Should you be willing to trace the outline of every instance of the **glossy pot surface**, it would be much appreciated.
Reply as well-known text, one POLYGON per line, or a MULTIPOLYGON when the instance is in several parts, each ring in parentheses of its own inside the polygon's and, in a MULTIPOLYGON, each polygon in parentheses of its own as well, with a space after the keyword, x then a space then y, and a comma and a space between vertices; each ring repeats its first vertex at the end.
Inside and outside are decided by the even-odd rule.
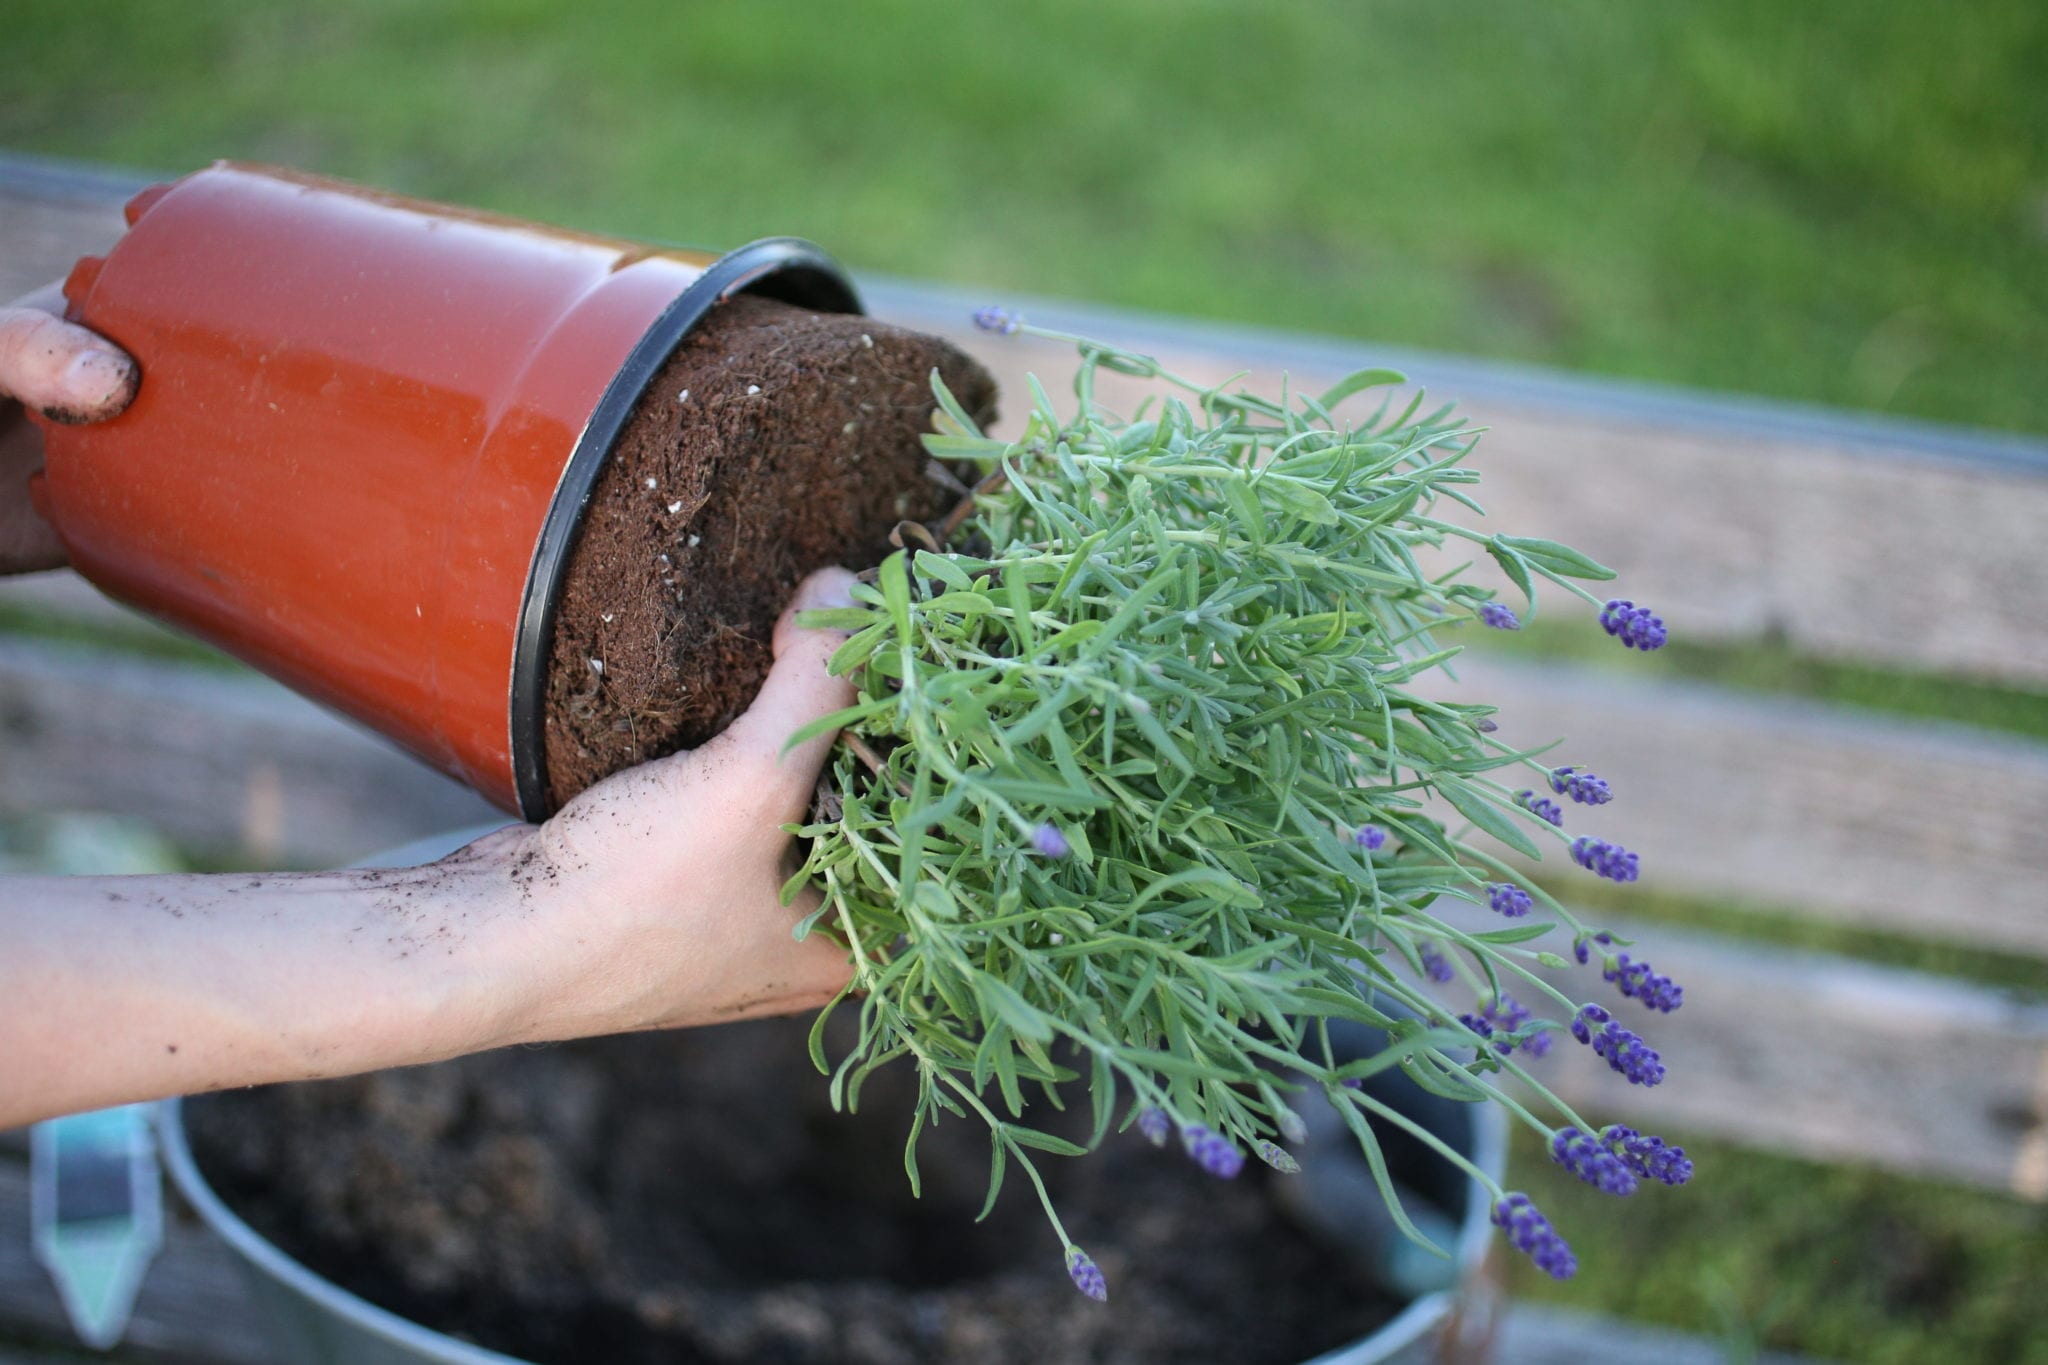
POLYGON ((546 814, 539 727, 548 631, 556 586, 584 499, 642 389, 691 327, 722 299, 745 289, 832 311, 859 311, 839 269, 808 243, 773 238, 722 257, 594 236, 411 199, 286 170, 224 163, 140 193, 128 206, 130 229, 105 257, 80 260, 65 285, 72 318, 122 344, 142 367, 137 400, 116 420, 86 427, 45 423, 46 466, 35 495, 81 573, 110 594, 191 632, 379 731, 505 808, 534 820, 546 814))

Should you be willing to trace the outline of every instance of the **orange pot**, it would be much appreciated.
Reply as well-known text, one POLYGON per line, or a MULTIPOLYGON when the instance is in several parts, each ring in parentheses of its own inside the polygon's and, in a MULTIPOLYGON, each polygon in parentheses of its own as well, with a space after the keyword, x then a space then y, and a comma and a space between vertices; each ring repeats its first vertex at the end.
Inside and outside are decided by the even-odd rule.
POLYGON ((646 386, 691 328, 725 297, 748 291, 823 311, 861 311, 845 274, 814 245, 770 238, 718 257, 550 228, 272 168, 224 163, 140 193, 126 208, 130 229, 105 258, 81 259, 64 287, 72 318, 120 343, 141 365, 140 393, 123 416, 96 426, 45 425, 46 466, 32 493, 81 573, 109 594, 189 631, 376 730, 524 819, 547 815, 542 715, 552 614, 570 546, 599 469, 646 386))

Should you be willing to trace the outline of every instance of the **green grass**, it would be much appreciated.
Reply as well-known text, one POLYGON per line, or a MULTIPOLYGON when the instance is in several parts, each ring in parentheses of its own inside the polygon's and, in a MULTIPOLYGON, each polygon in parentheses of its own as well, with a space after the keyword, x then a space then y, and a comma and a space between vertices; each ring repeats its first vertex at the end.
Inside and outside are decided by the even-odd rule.
POLYGON ((1509 1289, 1515 1296, 1646 1320, 1737 1341, 1758 1338, 1768 1347, 1870 1365, 2037 1365, 2048 1360, 2040 1287, 2048 1283, 2048 1205, 2024 1204, 1997 1194, 1857 1168, 1814 1163, 1715 1143, 1683 1143, 1699 1167, 1694 1183, 1674 1190, 1655 1185, 1621 1201, 1579 1183, 1551 1162, 1537 1137, 1517 1131, 1512 1154, 1513 1185, 1525 1189, 1571 1243, 1582 1265, 1575 1281, 1551 1282, 1520 1256, 1510 1257, 1509 1289))
POLYGON ((1963 723, 2037 740, 2048 740, 2048 693, 1884 665, 1818 658, 1774 641, 1697 643, 1678 637, 1650 655, 1620 650, 1602 633, 1579 622, 1569 625, 1544 621, 1513 632, 1492 632, 1462 641, 1480 650, 1549 661, 1594 665, 1639 679, 1664 678, 1800 697, 1824 702, 1872 709, 1896 715, 1963 723))
POLYGON ((1311 2, 1250 7, 1200 0, 1058 0, 1030 7, 920 4, 687 6, 656 0, 605 7, 366 0, 317 8, 195 2, 145 6, 0 0, 0 144, 174 171, 222 154, 268 158, 555 220, 720 245, 775 231, 811 234, 858 267, 1059 295, 2034 431, 2048 430, 2048 257, 2048 9, 2031 0, 1934 7, 1905 0, 1728 0, 1680 5, 1311 2))
POLYGON ((171 631, 138 622, 132 625, 82 620, 37 606, 0 599, 0 636, 57 642, 194 665, 220 671, 242 671, 246 666, 211 646, 171 631))
POLYGON ((1612 913, 1619 920, 1662 924, 1784 946, 1833 953, 1854 959, 1974 981, 2031 996, 2048 997, 2048 965, 2039 958, 1956 943, 1907 937, 1820 919, 1796 909, 1659 891, 1639 884, 1625 887, 1578 878, 1566 883, 1555 875, 1541 879, 1547 891, 1575 910, 1612 913))

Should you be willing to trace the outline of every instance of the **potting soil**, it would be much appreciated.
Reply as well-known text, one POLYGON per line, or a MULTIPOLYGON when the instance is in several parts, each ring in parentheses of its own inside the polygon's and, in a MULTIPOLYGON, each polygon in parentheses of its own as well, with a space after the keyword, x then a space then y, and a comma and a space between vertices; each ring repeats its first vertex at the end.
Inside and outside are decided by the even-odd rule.
POLYGON ((601 472, 569 562, 550 647, 544 758, 556 805, 616 770, 705 741, 744 710, 769 668, 771 627, 798 581, 811 570, 834 564, 860 569, 881 561, 898 520, 934 520, 961 496, 934 478, 919 437, 930 430, 933 368, 976 419, 992 418, 996 385, 982 367, 945 341, 856 316, 813 313, 746 295, 720 305, 693 331, 648 389, 601 472))
MULTIPOLYGON (((423 1068, 220 1095, 190 1102, 187 1118, 201 1168, 236 1211, 295 1258, 384 1308, 522 1359, 553 1363, 856 1362, 860 1365, 1140 1362, 1300 1362, 1375 1329, 1397 1308, 1358 1281, 1342 1254, 1295 1227, 1271 1198, 1270 1182, 1288 1179, 1253 1163, 1233 1182, 1207 1177, 1175 1145, 1156 1150, 1134 1131, 1112 1135, 1096 1156, 1038 1159, 1070 1233, 1108 1276, 1107 1304, 1077 1294, 1027 1180, 1013 1167, 991 1217, 977 1225, 990 1160, 982 1121, 949 1119, 925 1131, 918 1150, 924 1197, 913 1200, 900 1162, 916 1075, 898 1064, 870 1077, 856 1115, 834 1113, 805 1048, 808 1021, 780 1020, 493 1053, 423 1068)), ((1076 1093, 1064 1115, 1035 1103, 1028 1121, 1085 1140, 1089 1104, 1076 1093)))

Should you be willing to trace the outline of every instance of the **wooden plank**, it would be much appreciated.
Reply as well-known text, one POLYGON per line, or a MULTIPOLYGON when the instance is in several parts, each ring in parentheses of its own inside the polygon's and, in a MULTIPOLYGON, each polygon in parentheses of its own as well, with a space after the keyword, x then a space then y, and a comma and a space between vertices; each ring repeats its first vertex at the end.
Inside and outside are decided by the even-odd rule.
MULTIPOLYGON (((2048 872, 2048 745, 1821 704, 1578 668, 1465 660, 1455 695, 1501 705, 1503 740, 1533 744, 1565 736, 1556 760, 1590 767, 1612 782, 1619 798, 1602 808, 1571 807, 1566 826, 1620 843, 1642 854, 1647 885, 1702 896, 1725 896, 1924 939, 1965 942, 2048 958, 2048 919, 2041 894, 2048 872)), ((391 843, 492 818, 487 806, 254 674, 217 676, 162 662, 96 659, 73 651, 0 640, 0 715, 12 729, 0 757, 0 812, 57 804, 166 821, 165 832, 207 848, 251 848, 295 861, 345 861, 391 843)), ((1576 878, 1559 847, 1547 853, 1550 874, 1576 878)), ((44 597, 74 595, 53 575, 44 597)))
MULTIPOLYGON (((2027 454, 2000 462, 1940 458, 1907 444, 1875 453, 1854 422, 1797 437, 1760 423, 1679 426, 1584 405, 1561 406, 1486 395, 1483 379, 1477 392, 1437 389, 1488 432, 1474 456, 1491 528, 1561 540, 1624 572, 1614 594, 1654 604, 1674 630, 1699 641, 1781 638, 1808 653, 2025 683, 2048 683, 2048 624, 2036 605, 2048 597, 2048 560, 2033 552, 2036 529, 2048 523, 2048 443, 1997 441, 2027 454)), ((1331 365, 1334 342, 1269 343, 1255 365, 1205 328, 1200 347, 1157 320, 1118 331, 1116 315, 1094 311, 1108 341, 1134 334, 1172 369, 1206 384, 1253 366, 1245 382, 1276 393, 1284 372, 1297 390, 1320 391, 1351 368, 1376 361, 1372 343, 1352 343, 1343 366, 1331 365)), ((1031 338, 989 336, 962 324, 962 314, 895 310, 889 319, 946 336, 991 367, 1006 398, 997 434, 1015 434, 1028 404, 1027 373, 1036 371, 1060 402, 1073 361, 1067 346, 1031 338)), ((1145 387, 1107 374, 1097 388, 1106 402, 1131 410, 1145 387)), ((1054 305, 1034 320, 1065 328, 1063 306, 1054 305)))
MULTIPOLYGON (((167 1218, 163 1250, 144 1281, 124 1344, 116 1353, 94 1359, 155 1365, 272 1365, 276 1358, 262 1332, 241 1275, 224 1246, 190 1215, 167 1218)), ((27 1237, 29 1195, 26 1168, 19 1162, 0 1159, 0 1334, 60 1346, 76 1344, 53 1287, 35 1259, 27 1237)))
POLYGON ((223 673, 96 650, 75 649, 0 637, 0 814, 62 809, 102 811, 141 818, 179 843, 253 865, 333 866, 434 832, 502 817, 472 793, 276 684, 249 674, 223 673))
POLYGON ((29 176, 19 167, 0 164, 0 304, 64 276, 78 256, 107 250, 125 228, 120 209, 127 195, 121 182, 88 180, 68 182, 54 176, 29 176))
MULTIPOLYGON (((1569 998, 1599 1000, 1660 1051, 1669 1073, 1663 1085, 1647 1089, 1630 1085, 1567 1035, 1556 1035, 1550 1057, 1534 1062, 1533 1073, 1596 1124, 1623 1120, 1682 1145, 1689 1137, 1712 1136, 1823 1161, 1848 1161, 1999 1189, 2032 1200, 2048 1199, 2048 1179, 2038 1154, 2048 1139, 2048 1005, 1968 983, 1835 957, 1655 925, 1614 927, 1641 944, 1634 952, 1685 986, 1685 1003, 1676 1013, 1659 1016, 1620 996, 1589 967, 1548 975, 1569 998)), ((1513 993, 1540 1014, 1558 1018, 1562 1011, 1530 989, 1513 993)))
MULTIPOLYGON (((1566 832, 1596 834, 1640 853, 1646 885, 1694 894, 1725 895, 1876 930, 2048 956, 2048 745, 1962 727, 1792 699, 1572 667, 1512 663, 1461 658, 1458 698, 1500 704, 1500 739, 1525 746, 1566 738, 1549 761, 1588 767, 1611 782, 1617 799, 1596 809, 1567 803, 1566 832)), ((1558 860, 1562 849, 1545 849, 1554 876, 1586 875, 1558 860)))

